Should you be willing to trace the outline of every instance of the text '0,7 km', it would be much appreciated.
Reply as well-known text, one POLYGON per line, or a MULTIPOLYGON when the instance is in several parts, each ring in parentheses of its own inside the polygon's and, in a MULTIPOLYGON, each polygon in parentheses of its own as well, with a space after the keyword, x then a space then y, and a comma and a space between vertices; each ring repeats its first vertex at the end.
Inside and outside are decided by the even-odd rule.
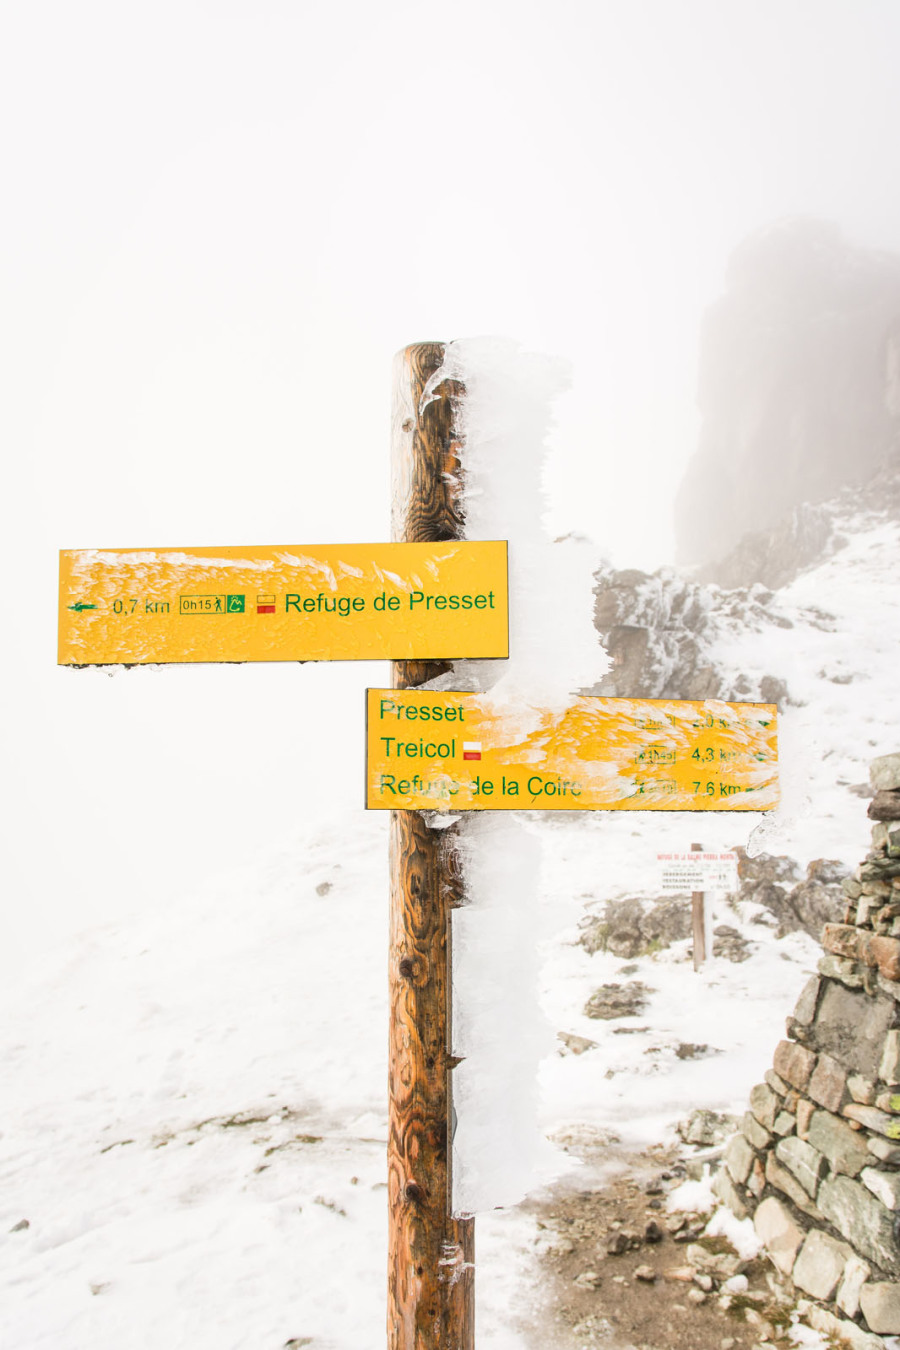
POLYGON ((73 550, 60 553, 59 665, 388 659, 401 660, 508 656, 507 547, 505 541, 451 541, 443 543, 410 543, 135 550, 73 550))
POLYGON ((367 763, 366 804, 369 809, 536 810, 767 811, 777 806, 777 710, 773 705, 580 697, 561 712, 517 705, 514 710, 496 705, 486 694, 408 690, 368 690, 367 695, 367 763))

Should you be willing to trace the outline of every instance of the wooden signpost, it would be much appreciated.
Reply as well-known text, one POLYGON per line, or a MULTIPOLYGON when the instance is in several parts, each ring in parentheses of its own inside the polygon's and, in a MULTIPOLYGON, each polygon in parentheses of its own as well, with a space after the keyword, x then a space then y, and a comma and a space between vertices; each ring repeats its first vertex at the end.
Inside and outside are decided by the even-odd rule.
MULTIPOLYGON (((706 919, 705 890, 692 890, 692 961, 694 972, 698 971, 707 958, 706 943, 706 919)), ((692 844, 692 853, 701 851, 701 844, 696 842, 692 844)))
POLYGON ((483 695, 416 688, 452 670, 451 659, 508 656, 506 543, 464 541, 463 458, 455 430, 455 409, 465 390, 450 378, 436 383, 446 350, 441 342, 411 345, 394 358, 392 544, 307 547, 67 551, 60 554, 59 663, 65 665, 391 658, 393 689, 368 691, 367 806, 391 810, 389 1105, 389 1267, 387 1328, 389 1350, 474 1350, 474 1220, 453 1214, 450 1170, 452 1101, 450 913, 462 900, 456 827, 433 829, 421 810, 584 809, 760 811, 777 804, 775 710, 767 705, 580 698, 561 714, 529 710, 525 721, 512 719, 483 695))
MULTIPOLYGON (((578 699, 562 718, 538 717, 523 737, 510 736, 507 721, 482 695, 413 690, 453 668, 447 663, 415 662, 394 667, 394 690, 367 691, 367 806, 391 811, 390 1062, 388 1350, 474 1350, 474 1219, 453 1216, 449 1156, 453 1060, 450 1017, 450 910, 461 902, 455 826, 437 830, 428 825, 420 809, 560 809, 767 810, 777 803, 776 717, 770 705, 578 699), (614 735, 601 746, 599 735, 603 718, 614 735), (519 783, 518 794, 503 791, 503 778, 519 783)), ((411 346, 395 358, 393 417, 394 537, 404 539, 459 538, 463 525, 459 484, 465 473, 464 453, 454 437, 454 402, 466 393, 458 384, 428 385, 444 361, 442 343, 411 346)))
MULTIPOLYGON (((390 837, 389 1062, 389 1129, 388 1152, 389 1222, 387 1339, 389 1350, 474 1350, 474 1219, 453 1217, 450 1167, 452 1106, 451 979, 450 911, 462 901, 455 828, 433 830, 418 812, 404 809, 392 813, 390 837)), ((444 344, 428 343, 407 348, 395 357, 392 418, 393 538, 429 542, 460 538, 463 530, 459 446, 454 433, 454 404, 464 391, 448 381, 423 394, 444 360, 444 344)), ((398 663, 393 668, 394 688, 404 691, 452 670, 447 662, 419 661, 398 663)))

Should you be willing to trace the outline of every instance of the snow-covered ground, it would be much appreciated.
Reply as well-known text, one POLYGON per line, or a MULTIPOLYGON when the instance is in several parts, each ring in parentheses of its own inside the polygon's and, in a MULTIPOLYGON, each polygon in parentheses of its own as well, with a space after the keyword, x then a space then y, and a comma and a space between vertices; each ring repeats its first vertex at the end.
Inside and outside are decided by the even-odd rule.
POLYGON ((898 635, 896 594, 900 548, 900 522, 853 516, 843 519, 846 543, 832 556, 776 593, 773 611, 792 626, 733 633, 714 656, 730 669, 754 675, 770 672, 787 681, 789 704, 780 720, 779 732, 783 807, 758 831, 756 846, 770 852, 787 852, 805 863, 817 856, 837 857, 854 866, 869 846, 870 821, 848 788, 868 783, 868 765, 874 757, 895 751, 900 743, 900 683, 897 679, 898 635))
MULTIPOLYGON (((344 808, 290 835, 279 828, 251 865, 229 866, 220 853, 201 884, 177 881, 144 909, 124 905, 120 917, 48 931, 40 956, 9 967, 0 996, 0 1311, 3 1350, 282 1350, 287 1346, 374 1350, 384 1344, 386 1222, 387 844, 385 816, 344 808)), ((869 759, 899 748, 894 592, 900 554, 898 525, 862 519, 849 523, 847 547, 779 593, 774 605, 791 625, 724 632, 716 656, 725 667, 786 678, 790 702, 779 722, 784 806, 768 820, 743 814, 595 814, 508 818, 496 833, 481 823, 481 872, 495 885, 484 850, 519 831, 529 850, 509 872, 505 908, 490 933, 497 946, 491 999, 465 1013, 461 1025, 476 1048, 468 1072, 468 1101, 537 1098, 526 1055, 502 1058, 516 1038, 547 1048, 536 1072, 539 1124, 558 1150, 526 1161, 544 1176, 580 1165, 566 1142, 616 1135, 627 1147, 674 1139, 674 1126, 697 1105, 737 1113, 763 1070, 819 951, 805 934, 778 940, 756 913, 714 901, 712 923, 728 922, 751 943, 751 958, 738 965, 717 957, 694 974, 685 942, 630 962, 579 946, 579 922, 610 898, 657 894, 657 852, 736 846, 858 863, 870 836, 864 801, 847 789, 866 780, 869 759), (599 984, 637 978, 648 987, 648 1004, 638 1017, 606 1023, 586 1017, 584 1003, 599 984), (559 1031, 597 1042, 584 1054, 561 1053, 559 1031), (478 1033, 483 1032, 503 1019, 505 1040, 478 1033), (683 1044, 707 1048, 686 1059, 676 1053, 683 1044)), ((485 1350, 524 1350, 541 1304, 534 1219, 512 1203, 477 1217, 478 1339, 485 1350)), ((459 984, 479 987, 471 966, 461 967, 459 984)), ((552 662, 544 661, 542 690, 554 683, 552 662)))
POLYGON ((220 874, 200 890, 177 896, 135 922, 93 929, 51 952, 3 991, 3 1183, 4 1345, 21 1347, 280 1346, 296 1336, 327 1346, 377 1345, 383 1317, 385 1079, 384 906, 377 903, 384 821, 364 816, 347 839, 336 831, 302 839, 253 874, 220 874))
MULTIPOLYGON (((92 929, 48 952, 3 989, 1 1071, 4 1084, 0 1185, 4 1344, 9 1349, 280 1348, 290 1342, 353 1350, 383 1345, 386 1224, 386 820, 373 813, 301 836, 255 871, 224 873, 137 920, 92 929)), ((775 944, 768 930, 748 925, 747 933, 764 938, 754 958, 737 967, 717 960, 695 976, 684 944, 630 964, 655 992, 645 1015, 625 1023, 594 1023, 581 1014, 586 997, 625 963, 607 954, 586 955, 571 923, 544 942, 540 1002, 552 1028, 597 1039, 599 1048, 581 1056, 549 1054, 541 1071, 542 1117, 548 1132, 563 1135, 576 1123, 613 1130, 627 1143, 670 1138, 673 1124, 697 1104, 735 1110, 765 1067, 785 1012, 815 959, 814 943, 797 935, 775 944), (710 1045, 708 1057, 681 1062, 674 1049, 682 1040, 710 1045), (636 1023, 647 1030, 618 1036, 614 1029, 636 1023)), ((534 1221, 514 1208, 478 1218, 478 1343, 507 1350, 524 1344, 508 1312, 532 1301, 534 1221)), ((580 817, 538 826, 545 857, 544 903, 551 912, 557 896, 599 898, 627 882, 634 832, 609 831, 602 818, 580 817)))
MULTIPOLYGON (((384 1344, 387 821, 361 812, 316 825, 241 872, 225 869, 137 917, 89 928, 10 976, 2 992, 0 1187, 4 1344, 9 1350, 263 1349, 291 1343, 359 1350, 384 1344)), ((599 1043, 584 1055, 548 1053, 539 1071, 544 1131, 565 1141, 575 1126, 609 1130, 633 1145, 671 1138, 675 1123, 697 1105, 739 1112, 750 1086, 760 1078, 818 950, 804 934, 782 939, 718 902, 712 920, 736 925, 754 944, 751 958, 738 966, 717 958, 695 975, 684 943, 626 964, 653 991, 642 1016, 612 1023, 589 1020, 582 1008, 596 986, 621 978, 622 959, 578 946, 578 919, 608 897, 655 892, 655 852, 689 845, 699 830, 706 847, 746 843, 758 817, 529 816, 524 826, 541 845, 539 1001, 552 1032, 576 1033, 599 1043), (684 1042, 709 1046, 699 1058, 679 1059, 675 1047, 684 1042)), ((787 806, 766 832, 780 850, 857 862, 869 839, 864 803, 845 786, 864 780, 869 757, 895 749, 898 694, 890 597, 900 548, 895 524, 853 536, 845 549, 781 593, 779 605, 795 626, 735 639, 720 657, 785 675, 794 700, 780 722, 787 806)), ((512 1207, 478 1219, 478 1321, 480 1345, 507 1350, 524 1344, 507 1311, 517 1307, 527 1319, 534 1262, 532 1220, 512 1207)))
MULTIPOLYGON (((671 1140, 673 1126, 699 1104, 716 1111, 743 1112, 749 1087, 770 1067, 771 1051, 784 1030, 784 1019, 821 953, 805 933, 794 933, 776 943, 769 928, 752 922, 754 906, 741 916, 720 897, 711 901, 711 927, 726 924, 739 930, 752 944, 753 957, 739 964, 712 958, 695 974, 687 939, 648 956, 626 960, 609 952, 587 953, 571 929, 549 943, 542 974, 542 1003, 556 1029, 598 1042, 597 1048, 581 1055, 556 1053, 542 1064, 544 1121, 553 1133, 577 1122, 613 1132, 629 1147, 671 1140), (646 1008, 639 1015, 609 1022, 589 1018, 582 1010, 590 995, 601 984, 641 981, 650 991, 646 1008), (709 1047, 694 1058, 679 1059, 676 1052, 683 1045, 709 1047)), ((607 839, 587 821, 559 842, 566 855, 555 860, 556 885, 574 881, 588 869, 595 873, 586 912, 594 912, 608 891, 610 871, 627 876, 627 853, 615 855, 607 839)))

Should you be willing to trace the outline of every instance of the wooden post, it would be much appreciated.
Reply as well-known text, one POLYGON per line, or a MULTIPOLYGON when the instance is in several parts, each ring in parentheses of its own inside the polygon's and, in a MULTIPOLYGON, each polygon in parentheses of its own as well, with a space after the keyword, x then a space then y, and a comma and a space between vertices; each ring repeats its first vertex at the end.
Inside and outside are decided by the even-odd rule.
MULTIPOLYGON (((696 973, 706 958, 705 905, 705 891, 693 891, 692 896, 693 969, 696 973)), ((691 843, 691 852, 701 852, 703 847, 701 843, 691 843)))
MULTIPOLYGON (((391 881, 390 960, 389 1134, 388 1153, 389 1221, 388 1350, 474 1350, 474 1220, 452 1218, 450 1179, 452 1058, 450 1036, 451 977, 450 910, 462 900, 454 828, 432 830, 417 811, 394 811, 391 816, 390 851, 391 881)), ((395 357, 392 419, 393 537, 397 541, 432 542, 462 538, 460 465, 454 431, 453 401, 465 392, 447 380, 422 399, 428 380, 443 364, 444 344, 424 343, 408 347, 395 357)), ((393 687, 411 688, 452 669, 448 662, 409 661, 393 663, 393 687)))

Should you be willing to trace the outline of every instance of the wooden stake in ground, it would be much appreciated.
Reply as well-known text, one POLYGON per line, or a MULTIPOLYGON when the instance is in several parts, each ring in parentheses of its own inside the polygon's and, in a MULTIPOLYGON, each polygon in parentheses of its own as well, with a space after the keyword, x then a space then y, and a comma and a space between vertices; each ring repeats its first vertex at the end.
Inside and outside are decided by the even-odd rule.
MULTIPOLYGON (((693 891, 692 896, 693 970, 698 971, 701 965, 706 959, 705 902, 705 891, 693 891)), ((691 843, 691 852, 702 852, 702 843, 691 843)))
MULTIPOLYGON (((450 911, 461 899, 455 828, 432 830, 415 810, 392 812, 390 846, 391 884, 390 955, 389 1139, 388 1150, 389 1226, 388 1350, 474 1350, 474 1220, 452 1218, 450 1183, 451 1108, 450 1002, 451 996, 450 911)), ((427 383, 443 363, 444 344, 424 343, 408 347, 395 357, 392 442, 393 496, 392 534, 395 541, 434 542, 462 538, 459 446, 454 437, 453 402, 465 391, 448 380, 423 398, 427 383)), ((446 662, 409 661, 393 663, 393 687, 413 688, 453 668, 446 662)))

